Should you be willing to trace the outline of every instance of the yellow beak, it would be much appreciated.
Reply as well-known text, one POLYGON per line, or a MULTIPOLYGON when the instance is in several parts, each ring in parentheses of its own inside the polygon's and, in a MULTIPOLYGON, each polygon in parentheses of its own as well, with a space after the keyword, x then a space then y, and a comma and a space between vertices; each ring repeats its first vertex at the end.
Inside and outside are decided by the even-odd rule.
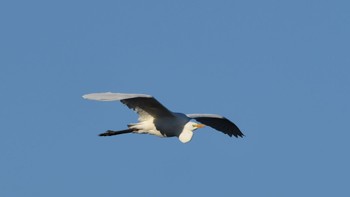
POLYGON ((206 126, 203 124, 196 124, 197 129, 198 128, 202 128, 206 126))

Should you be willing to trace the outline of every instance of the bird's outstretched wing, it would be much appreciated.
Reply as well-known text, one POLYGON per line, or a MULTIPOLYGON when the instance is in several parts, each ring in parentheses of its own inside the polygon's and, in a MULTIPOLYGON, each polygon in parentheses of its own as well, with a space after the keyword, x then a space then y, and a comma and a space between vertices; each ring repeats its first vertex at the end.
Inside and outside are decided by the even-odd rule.
POLYGON ((188 117, 196 120, 219 131, 220 131, 232 137, 232 135, 236 137, 243 137, 244 135, 236 125, 232 122, 226 118, 222 116, 214 114, 187 114, 188 117))
POLYGON ((144 119, 149 117, 150 116, 155 117, 153 118, 164 117, 173 117, 173 115, 171 111, 170 111, 159 102, 153 97, 149 95, 143 94, 133 94, 115 93, 108 92, 104 93, 97 93, 87 94, 82 97, 85 99, 101 101, 120 101, 131 109, 132 109, 138 113, 140 117, 140 119, 144 119))

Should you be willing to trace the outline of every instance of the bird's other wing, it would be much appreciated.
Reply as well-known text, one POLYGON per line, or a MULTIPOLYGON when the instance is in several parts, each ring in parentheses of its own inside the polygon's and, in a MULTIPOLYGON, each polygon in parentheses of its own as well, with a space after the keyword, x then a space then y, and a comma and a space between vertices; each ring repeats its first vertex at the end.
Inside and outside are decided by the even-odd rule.
POLYGON ((139 115, 141 120, 142 119, 146 118, 149 116, 151 116, 155 118, 162 117, 173 117, 173 115, 171 111, 170 111, 159 102, 153 97, 149 95, 143 94, 133 94, 115 93, 107 92, 105 93, 95 93, 83 95, 84 100, 85 99, 101 101, 120 101, 131 109, 135 110, 139 115))
POLYGON ((226 118, 222 116, 214 114, 187 114, 187 115, 189 118, 197 120, 197 121, 202 123, 213 128, 226 134, 232 137, 232 135, 236 137, 243 137, 244 135, 236 125, 232 122, 226 118))

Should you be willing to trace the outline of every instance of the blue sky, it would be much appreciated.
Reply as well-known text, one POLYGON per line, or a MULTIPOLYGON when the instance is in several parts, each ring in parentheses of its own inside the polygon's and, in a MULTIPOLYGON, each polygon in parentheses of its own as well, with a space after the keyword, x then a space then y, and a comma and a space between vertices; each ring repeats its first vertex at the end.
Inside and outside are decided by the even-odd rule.
POLYGON ((0 175, 0 196, 171 196, 350 196, 348 184, 350 175, 349 143, 350 91, 350 55, 349 1, 133 1, 0 1, 0 86, 1 90, 0 175), (191 143, 183 144, 175 138, 164 139, 146 135, 125 135, 106 138, 101 138, 96 135, 108 129, 124 129, 128 123, 136 121, 137 115, 119 103, 107 103, 87 101, 80 98, 83 94, 104 91, 151 94, 171 110, 187 113, 217 113, 229 118, 239 126, 246 136, 240 139, 231 138, 209 128, 197 130, 191 143))

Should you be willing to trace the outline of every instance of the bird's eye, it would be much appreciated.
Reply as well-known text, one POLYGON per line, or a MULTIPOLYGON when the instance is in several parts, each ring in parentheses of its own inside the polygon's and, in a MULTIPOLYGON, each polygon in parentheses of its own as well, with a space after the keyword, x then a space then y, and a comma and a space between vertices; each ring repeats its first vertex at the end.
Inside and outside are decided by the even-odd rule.
POLYGON ((191 125, 194 127, 196 127, 196 124, 191 125))

